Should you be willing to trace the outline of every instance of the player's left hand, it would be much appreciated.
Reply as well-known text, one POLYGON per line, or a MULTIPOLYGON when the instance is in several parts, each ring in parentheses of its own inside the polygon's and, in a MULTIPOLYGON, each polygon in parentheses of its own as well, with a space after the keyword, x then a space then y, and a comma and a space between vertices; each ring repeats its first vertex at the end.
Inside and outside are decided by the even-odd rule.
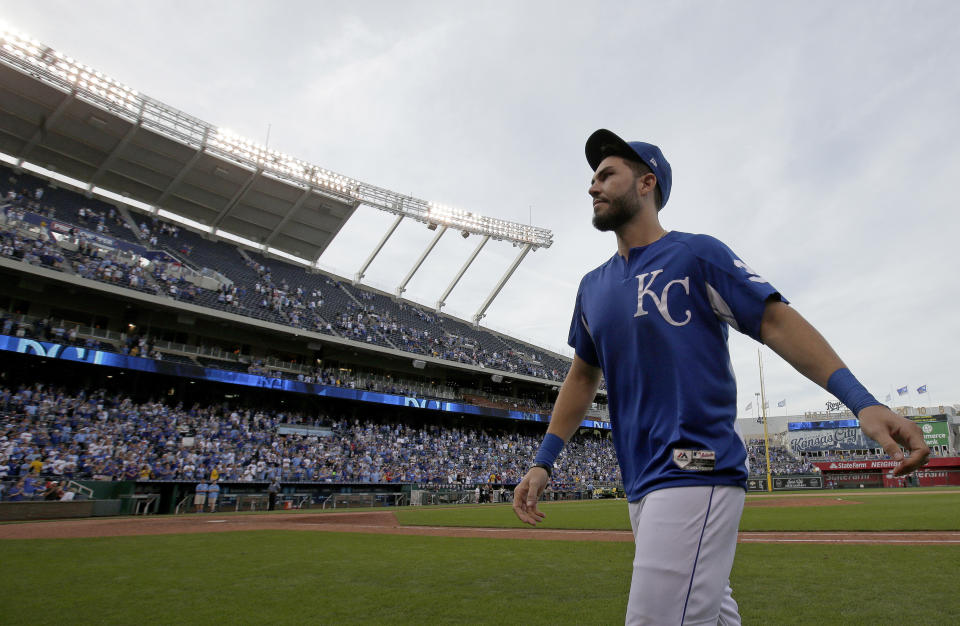
POLYGON ((863 433, 882 445, 887 454, 895 461, 900 462, 892 473, 897 476, 907 475, 918 469, 927 462, 930 452, 919 427, 916 423, 896 414, 884 405, 874 405, 862 409, 858 416, 863 433), (901 445, 910 452, 906 458, 900 448, 901 445))
POLYGON ((545 518, 545 514, 538 509, 537 503, 544 490, 549 482, 549 476, 543 468, 535 467, 530 469, 515 489, 514 494, 513 509, 519 520, 534 527, 545 518))

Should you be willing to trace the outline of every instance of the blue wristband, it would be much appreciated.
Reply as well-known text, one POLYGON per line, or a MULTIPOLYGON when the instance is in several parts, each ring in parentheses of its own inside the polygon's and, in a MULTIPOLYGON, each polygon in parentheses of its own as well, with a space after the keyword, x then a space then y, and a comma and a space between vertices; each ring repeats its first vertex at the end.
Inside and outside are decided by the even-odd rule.
POLYGON ((861 410, 867 407, 881 404, 869 393, 847 368, 842 368, 835 371, 828 380, 827 389, 834 395, 857 416, 861 410))
POLYGON ((554 464, 565 443, 563 439, 556 435, 551 433, 547 433, 536 455, 534 463, 544 463, 552 467, 554 464))

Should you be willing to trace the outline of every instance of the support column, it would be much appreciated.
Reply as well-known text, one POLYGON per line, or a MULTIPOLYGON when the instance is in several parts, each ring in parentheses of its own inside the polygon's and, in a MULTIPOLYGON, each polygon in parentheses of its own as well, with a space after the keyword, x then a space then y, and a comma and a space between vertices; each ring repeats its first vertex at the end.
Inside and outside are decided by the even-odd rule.
POLYGON ((479 244, 457 274, 440 297, 436 305, 436 312, 440 312, 441 309, 445 304, 446 299, 454 288, 485 245, 490 240, 490 235, 485 235, 482 239, 479 244))
POLYGON ((435 236, 421 255, 417 261, 397 288, 396 291, 396 296, 399 298, 405 290, 407 285, 426 258, 438 242, 447 229, 447 225, 442 225, 435 236))
POLYGON ((200 146, 194 153, 189 160, 178 172, 174 178, 163 191, 153 205, 159 210, 167 198, 177 187, 187 174, 203 155, 210 129, 206 129, 200 146))
POLYGON ((32 135, 17 157, 18 161, 17 165, 21 166, 29 154, 41 141, 46 136, 73 101, 75 100, 77 91, 75 86, 72 91, 61 100, 55 110, 45 119, 41 125, 32 135))
POLYGON ((496 297, 522 261, 532 248, 532 244, 528 243, 523 246, 521 251, 506 272, 478 310, 473 317, 474 325, 479 328, 480 320, 485 316, 485 312, 496 297))
POLYGON ((140 128, 142 120, 138 118, 137 122, 131 126, 107 157, 106 157, 97 170, 90 178, 87 187, 87 191, 91 192, 99 179, 107 170, 121 153, 140 128))
POLYGON ((385 234, 359 270, 355 275, 353 281, 354 285, 358 284, 364 276, 366 271, 372 262, 398 227, 404 216, 403 214, 398 214, 393 222, 385 234))

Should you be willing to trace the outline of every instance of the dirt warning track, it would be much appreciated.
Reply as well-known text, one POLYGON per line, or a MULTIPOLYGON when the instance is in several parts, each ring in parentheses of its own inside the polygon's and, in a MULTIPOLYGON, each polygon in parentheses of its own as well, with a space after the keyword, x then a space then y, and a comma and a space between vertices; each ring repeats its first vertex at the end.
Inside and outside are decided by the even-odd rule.
MULTIPOLYGON (((504 528, 401 526, 393 512, 376 511, 320 514, 298 513, 251 515, 206 515, 104 518, 0 524, 0 539, 103 537, 245 531, 258 530, 282 530, 457 537, 582 541, 628 542, 634 540, 630 531, 591 530, 568 530, 535 528, 504 528)), ((960 531, 938 531, 934 532, 740 532, 739 543, 784 543, 926 545, 960 544, 960 531)))

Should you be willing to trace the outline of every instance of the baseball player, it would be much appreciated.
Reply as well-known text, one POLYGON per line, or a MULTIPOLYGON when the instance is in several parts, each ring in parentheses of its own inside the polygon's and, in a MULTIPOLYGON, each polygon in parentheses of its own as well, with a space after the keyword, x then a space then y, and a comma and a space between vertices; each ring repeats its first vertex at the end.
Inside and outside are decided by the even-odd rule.
POLYGON ((588 194, 593 198, 593 226, 616 234, 617 252, 608 261, 583 277, 577 295, 568 341, 577 353, 557 399, 548 431, 532 466, 515 490, 513 507, 520 520, 534 526, 545 517, 536 504, 548 483, 553 465, 565 442, 574 434, 595 396, 602 375, 606 379, 614 445, 618 455, 636 545, 626 624, 740 624, 739 614, 729 584, 746 487, 746 448, 735 429, 736 385, 726 342, 729 326, 766 344, 804 375, 837 396, 859 419, 861 429, 899 463, 894 474, 906 475, 925 463, 929 452, 918 426, 877 402, 845 366, 823 337, 765 280, 721 242, 709 236, 666 231, 657 216, 670 197, 673 170, 658 147, 644 142, 627 142, 604 128, 592 134, 586 142, 586 158, 594 172, 588 194))

